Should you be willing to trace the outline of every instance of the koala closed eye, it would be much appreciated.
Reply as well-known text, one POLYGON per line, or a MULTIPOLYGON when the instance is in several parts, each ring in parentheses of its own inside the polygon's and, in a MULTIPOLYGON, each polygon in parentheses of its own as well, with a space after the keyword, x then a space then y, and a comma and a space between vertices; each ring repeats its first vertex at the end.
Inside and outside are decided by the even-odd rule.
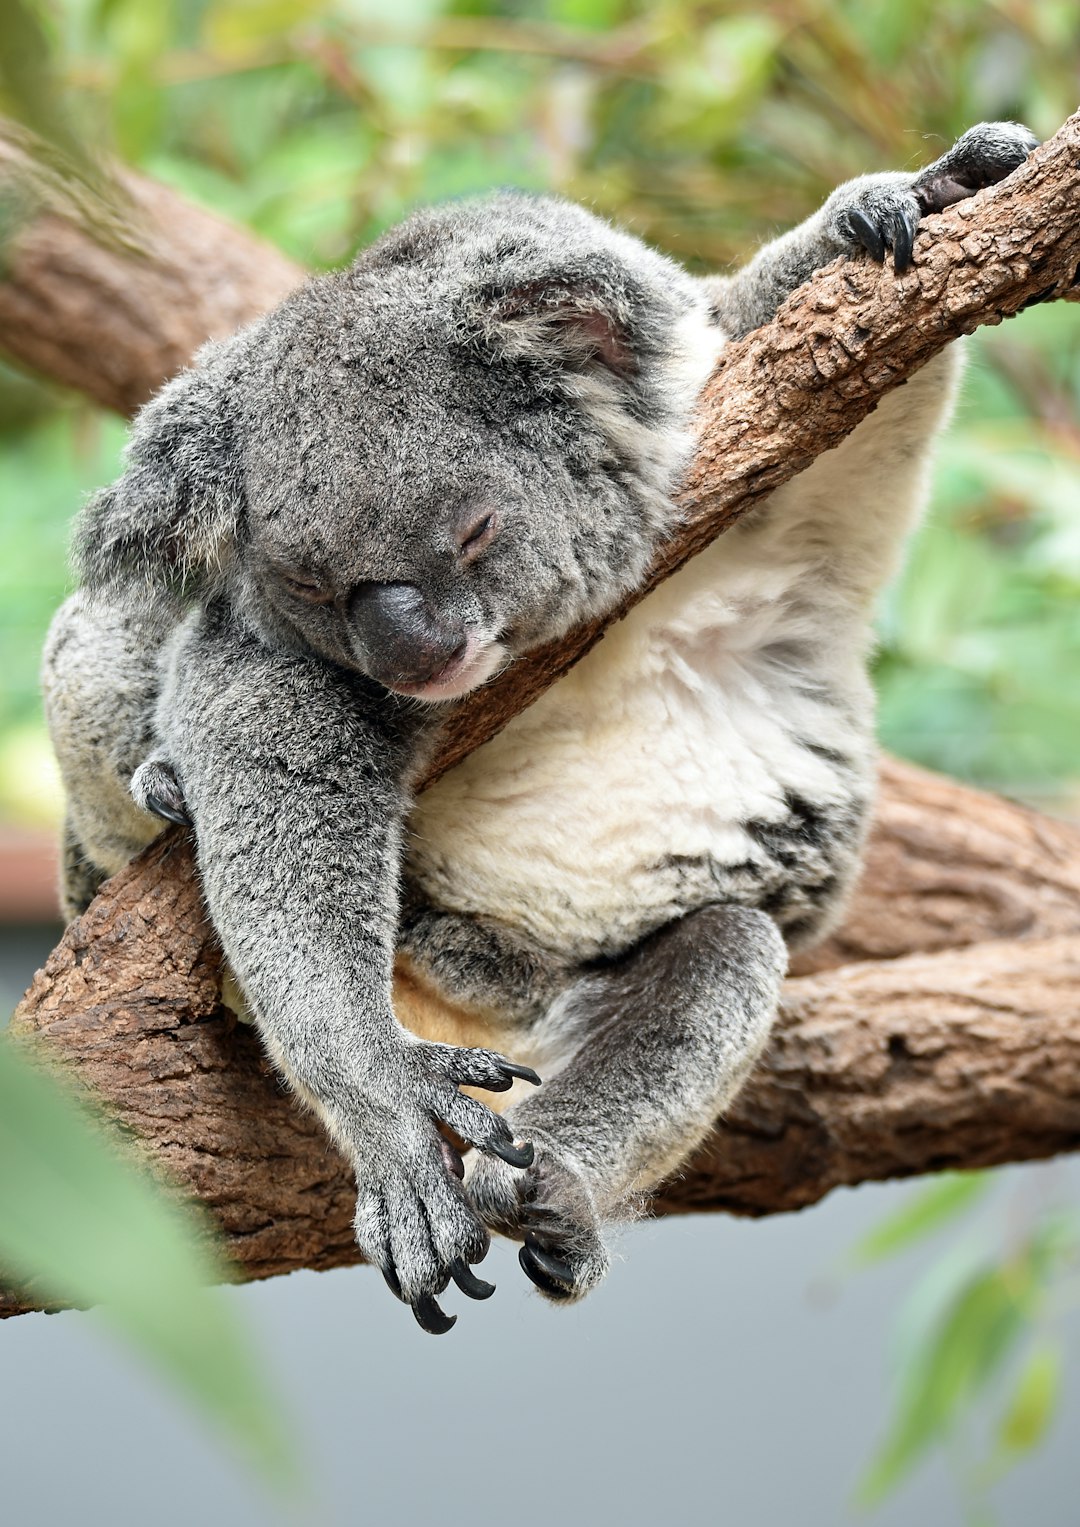
POLYGON ((310 603, 323 604, 332 602, 335 597, 334 591, 318 580, 306 574, 279 571, 277 575, 281 585, 287 594, 293 597, 310 603))
POLYGON ((493 541, 498 529, 498 516, 490 510, 472 518, 458 534, 458 547, 462 560, 470 562, 480 555, 493 541))

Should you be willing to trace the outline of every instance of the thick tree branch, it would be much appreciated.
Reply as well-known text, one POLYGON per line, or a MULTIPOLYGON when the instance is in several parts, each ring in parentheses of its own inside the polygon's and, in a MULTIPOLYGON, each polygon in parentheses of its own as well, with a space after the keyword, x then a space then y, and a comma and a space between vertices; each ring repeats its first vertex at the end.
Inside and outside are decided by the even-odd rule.
MULTIPOLYGON (((703 1151, 655 1203, 658 1212, 723 1208, 756 1215, 806 1206, 839 1184, 1043 1156, 1080 1146, 1080 1028, 1075 1019, 1080 973, 1080 830, 895 763, 854 916, 830 953, 852 962, 790 980, 781 1024, 760 1071, 703 1151)), ((316 1123, 287 1097, 253 1035, 219 1005, 220 969, 184 843, 162 839, 142 861, 123 871, 68 932, 29 992, 15 1022, 60 1055, 162 1167, 214 1213, 242 1275, 261 1278, 305 1266, 324 1268, 358 1260, 350 1229, 355 1198, 348 1169, 316 1123)), ((19 1311, 19 1299, 0 1297, 0 1314, 19 1311)))
MULTIPOLYGON (((839 1182, 1047 1154, 1080 1144, 1080 1056, 1070 1034, 1080 937, 1080 832, 961 787, 890 764, 865 877, 846 926, 790 985, 786 1016, 764 1069, 700 1159, 660 1200, 659 1209, 722 1207, 758 1214, 812 1202, 839 1182)), ((219 1006, 220 974, 187 846, 171 834, 115 879, 66 936, 20 1008, 18 1031, 43 1036, 176 1177, 214 1210, 248 1276, 354 1260, 348 1174, 316 1126, 282 1094, 252 1040, 219 1006)), ((901 279, 865 260, 834 265, 793 297, 771 325, 730 350, 701 404, 701 448, 681 498, 686 521, 652 574, 659 582, 742 512, 838 442, 884 395, 957 334, 1009 315, 1033 299, 1072 294, 1080 256, 1080 118, 1075 118, 1011 180, 932 221, 917 243, 915 268, 901 279)), ((12 350, 99 397, 129 409, 176 364, 178 351, 230 326, 288 288, 297 273, 234 230, 224 233, 230 277, 219 302, 212 263, 185 272, 192 291, 163 334, 157 306, 182 287, 163 230, 137 258, 101 249, 76 229, 51 221, 25 231, 0 289, 0 324, 12 350), (132 299, 113 340, 110 312, 94 305, 103 291, 132 299), (68 355, 51 326, 75 318, 81 339, 68 355), (69 282, 87 295, 73 315, 62 298, 69 282), (104 384, 95 372, 107 336, 111 368, 104 384), (265 291, 254 286, 255 266, 273 258, 265 291), (68 252, 59 264, 47 252, 54 237, 68 252)), ((600 637, 595 627, 525 661, 459 710, 432 777, 490 736, 600 637)), ((148 218, 176 216, 173 198, 160 205, 145 185, 135 193, 148 218)))

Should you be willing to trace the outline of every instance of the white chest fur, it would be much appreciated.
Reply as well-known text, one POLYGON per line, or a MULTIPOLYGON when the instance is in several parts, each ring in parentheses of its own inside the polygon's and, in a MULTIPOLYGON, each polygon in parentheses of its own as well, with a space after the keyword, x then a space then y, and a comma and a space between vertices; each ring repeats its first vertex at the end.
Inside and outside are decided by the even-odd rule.
POLYGON ((745 863, 757 851, 745 824, 780 820, 788 793, 830 805, 839 787, 832 766, 804 743, 866 757, 865 732, 852 726, 852 705, 864 723, 870 714, 858 660, 837 665, 843 693, 825 697, 806 680, 814 662, 804 612, 793 608, 788 598, 801 570, 795 561, 768 570, 757 563, 754 535, 724 537, 635 609, 566 679, 419 800, 411 820, 410 868, 435 902, 455 911, 493 914, 520 925, 550 947, 571 947, 586 958, 622 946, 687 909, 673 903, 672 879, 659 871, 674 862, 745 863))

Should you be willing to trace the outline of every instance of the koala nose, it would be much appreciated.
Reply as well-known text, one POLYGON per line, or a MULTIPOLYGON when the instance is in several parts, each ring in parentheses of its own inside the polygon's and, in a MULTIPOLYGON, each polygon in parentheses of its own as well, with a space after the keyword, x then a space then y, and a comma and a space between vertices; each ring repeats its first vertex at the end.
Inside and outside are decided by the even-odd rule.
POLYGON ((462 627, 445 624, 434 616, 421 590, 412 584, 367 582, 358 586, 350 597, 349 612, 354 647, 368 675, 390 688, 397 684, 422 685, 444 668, 467 644, 467 635, 462 627))

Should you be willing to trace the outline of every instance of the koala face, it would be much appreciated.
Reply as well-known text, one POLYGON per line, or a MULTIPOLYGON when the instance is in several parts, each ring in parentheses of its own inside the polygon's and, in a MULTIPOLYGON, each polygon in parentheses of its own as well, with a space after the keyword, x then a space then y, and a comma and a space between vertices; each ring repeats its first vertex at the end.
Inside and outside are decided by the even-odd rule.
POLYGON ((453 699, 484 682, 507 660, 609 607, 637 581, 670 519, 669 495, 687 449, 686 422, 694 394, 674 383, 686 327, 700 308, 695 286, 678 268, 578 208, 548 199, 504 196, 417 215, 342 272, 312 280, 269 316, 202 356, 199 367, 170 385, 139 417, 125 477, 88 510, 77 538, 85 576, 124 565, 223 592, 267 639, 312 651, 399 693, 427 700, 453 699))

